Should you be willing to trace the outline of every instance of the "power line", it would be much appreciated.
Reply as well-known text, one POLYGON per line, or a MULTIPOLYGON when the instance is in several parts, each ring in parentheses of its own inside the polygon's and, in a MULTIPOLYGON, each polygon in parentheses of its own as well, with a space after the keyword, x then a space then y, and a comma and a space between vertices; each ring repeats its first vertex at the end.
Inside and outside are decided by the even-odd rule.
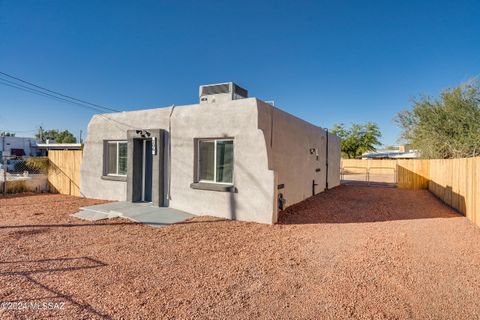
MULTIPOLYGON (((85 104, 59 97, 49 93, 45 92, 16 83, 6 79, 0 78, 0 84, 10 87, 33 94, 66 102, 85 108, 96 111, 105 112, 97 107, 90 106, 85 104)), ((127 124, 123 123, 117 120, 110 118, 102 113, 97 115, 105 119, 116 123, 129 128, 135 129, 137 128, 127 124)))
POLYGON ((9 133, 25 133, 34 132, 38 131, 36 129, 30 130, 12 130, 4 129, 0 129, 0 133, 4 133, 2 132, 9 133))
POLYGON ((29 85, 51 93, 80 102, 86 104, 114 112, 121 112, 118 110, 103 106, 93 103, 67 95, 57 92, 41 86, 35 84, 30 82, 0 71, 0 75, 1 74, 8 77, 29 85))
POLYGON ((0 78, 0 84, 14 88, 18 89, 19 90, 42 96, 47 97, 53 98, 60 101, 64 101, 82 107, 87 108, 91 110, 105 112, 104 110, 77 102, 73 101, 60 97, 54 95, 49 93, 38 90, 19 84, 13 82, 5 79, 0 78))

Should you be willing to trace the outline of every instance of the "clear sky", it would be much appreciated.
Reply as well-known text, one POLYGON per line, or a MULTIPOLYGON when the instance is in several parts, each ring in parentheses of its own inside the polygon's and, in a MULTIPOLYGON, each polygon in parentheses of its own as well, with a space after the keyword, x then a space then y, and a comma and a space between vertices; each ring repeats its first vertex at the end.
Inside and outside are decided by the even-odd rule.
MULTIPOLYGON (((202 84, 233 81, 247 88, 250 94, 263 100, 275 100, 277 107, 320 126, 330 127, 335 123, 375 121, 381 126, 384 144, 394 144, 399 132, 392 120, 397 111, 409 107, 411 98, 422 94, 435 96, 443 89, 454 86, 480 74, 480 0, 438 1, 434 0, 398 1, 340 1, 107 1, 33 1, 0 0, 0 70, 57 91, 116 109, 126 110, 196 103, 198 99, 198 86, 202 84)), ((76 134, 88 124, 93 112, 0 85, 0 130, 31 131, 41 125, 45 128, 69 129, 76 134)), ((33 135, 32 131, 16 135, 33 135)))

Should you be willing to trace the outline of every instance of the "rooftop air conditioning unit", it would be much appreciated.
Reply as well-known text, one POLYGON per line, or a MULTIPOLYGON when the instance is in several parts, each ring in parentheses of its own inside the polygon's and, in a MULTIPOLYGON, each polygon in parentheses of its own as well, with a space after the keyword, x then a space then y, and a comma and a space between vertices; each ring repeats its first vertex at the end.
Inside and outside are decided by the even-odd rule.
POLYGON ((200 86, 199 92, 200 100, 200 104, 213 103, 219 103, 234 100, 240 99, 248 97, 248 91, 245 89, 232 82, 227 83, 213 84, 200 86))

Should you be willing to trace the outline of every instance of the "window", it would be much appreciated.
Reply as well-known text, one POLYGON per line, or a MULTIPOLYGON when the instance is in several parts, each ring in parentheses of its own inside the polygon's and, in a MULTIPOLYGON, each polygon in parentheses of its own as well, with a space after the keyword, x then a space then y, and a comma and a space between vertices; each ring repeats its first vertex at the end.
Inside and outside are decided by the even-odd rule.
POLYGON ((198 181, 202 182, 229 184, 233 184, 233 164, 234 148, 232 139, 213 139, 209 140, 200 140, 198 144, 198 181))
POLYGON ((126 176, 127 172, 127 141, 107 141, 106 151, 107 155, 106 160, 106 169, 105 171, 107 175, 116 176, 126 176))

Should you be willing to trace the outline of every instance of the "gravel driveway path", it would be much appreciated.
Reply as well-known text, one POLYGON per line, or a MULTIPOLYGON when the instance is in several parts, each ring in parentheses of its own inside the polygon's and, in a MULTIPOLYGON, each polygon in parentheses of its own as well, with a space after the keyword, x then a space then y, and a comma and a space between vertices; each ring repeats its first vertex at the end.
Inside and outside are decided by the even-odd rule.
POLYGON ((186 223, 160 228, 153 228, 119 219, 93 223, 78 220, 70 216, 80 207, 101 202, 59 195, 32 195, 0 199, 0 319, 30 318, 123 319, 325 319, 349 318, 370 319, 479 319, 480 312, 480 229, 442 204, 428 192, 381 188, 341 186, 287 209, 278 225, 271 226, 252 223, 226 221, 208 217, 196 218, 186 223))

